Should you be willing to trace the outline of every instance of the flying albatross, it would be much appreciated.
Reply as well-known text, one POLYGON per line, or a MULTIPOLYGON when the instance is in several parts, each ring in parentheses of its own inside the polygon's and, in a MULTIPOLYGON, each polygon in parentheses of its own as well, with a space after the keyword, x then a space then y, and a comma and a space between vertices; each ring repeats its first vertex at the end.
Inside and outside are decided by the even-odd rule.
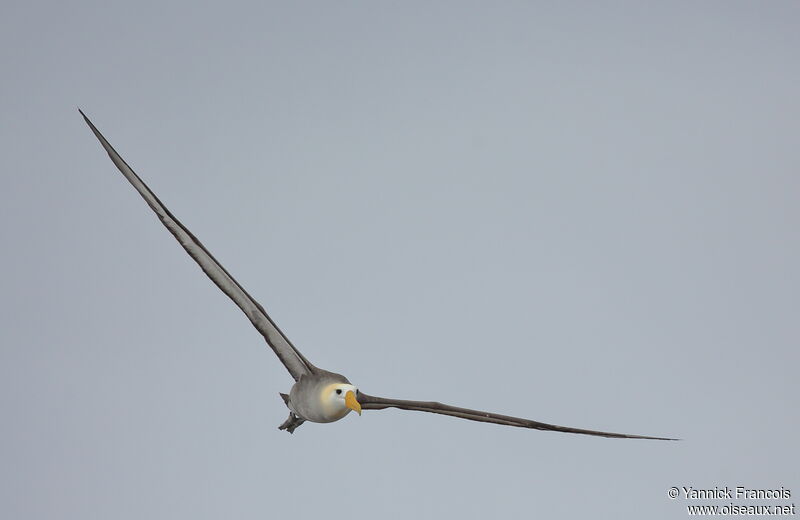
POLYGON ((79 111, 118 169, 140 194, 169 231, 206 274, 245 314, 285 366, 295 381, 288 395, 280 394, 289 410, 289 418, 278 427, 291 433, 305 422, 329 423, 341 419, 352 410, 361 415, 362 410, 379 410, 389 408, 436 413, 480 422, 542 430, 616 438, 675 440, 670 438, 616 433, 560 426, 526 419, 446 405, 437 402, 390 399, 366 394, 342 375, 316 367, 296 348, 272 320, 263 308, 212 255, 202 244, 166 207, 121 157, 83 112, 79 111))

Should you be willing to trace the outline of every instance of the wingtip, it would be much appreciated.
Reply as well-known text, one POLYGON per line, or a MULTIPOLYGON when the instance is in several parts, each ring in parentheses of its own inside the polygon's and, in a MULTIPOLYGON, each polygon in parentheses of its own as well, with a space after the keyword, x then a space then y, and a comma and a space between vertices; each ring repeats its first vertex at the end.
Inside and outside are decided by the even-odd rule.
POLYGON ((101 142, 101 144, 104 140, 99 131, 85 113, 78 106, 78 110, 81 115, 86 123, 101 142))

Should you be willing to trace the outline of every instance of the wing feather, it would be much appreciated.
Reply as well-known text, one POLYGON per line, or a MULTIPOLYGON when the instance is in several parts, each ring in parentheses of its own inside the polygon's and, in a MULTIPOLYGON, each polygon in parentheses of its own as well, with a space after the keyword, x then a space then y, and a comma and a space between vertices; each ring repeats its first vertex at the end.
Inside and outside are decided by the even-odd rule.
POLYGON ((303 375, 313 373, 315 368, 293 345, 267 314, 261 305, 249 295, 245 289, 239 284, 202 244, 166 207, 115 150, 83 112, 79 111, 118 169, 140 194, 164 225, 206 274, 244 313, 262 335, 296 381, 303 375))
POLYGON ((451 416, 459 418, 502 425, 579 434, 616 438, 663 440, 680 440, 671 438, 617 433, 575 428, 556 425, 520 418, 487 412, 463 408, 447 405, 437 402, 401 400, 378 397, 365 394, 359 391, 357 399, 361 405, 362 410, 379 410, 389 408, 396 408, 406 410, 427 412, 451 416))

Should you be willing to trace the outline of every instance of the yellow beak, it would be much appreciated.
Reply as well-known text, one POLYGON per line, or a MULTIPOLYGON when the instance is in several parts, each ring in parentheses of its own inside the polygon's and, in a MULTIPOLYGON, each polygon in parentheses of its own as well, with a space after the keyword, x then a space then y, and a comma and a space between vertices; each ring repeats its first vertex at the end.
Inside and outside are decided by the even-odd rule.
POLYGON ((355 411, 360 415, 362 410, 360 404, 357 400, 353 391, 348 391, 345 396, 345 402, 347 407, 355 411))

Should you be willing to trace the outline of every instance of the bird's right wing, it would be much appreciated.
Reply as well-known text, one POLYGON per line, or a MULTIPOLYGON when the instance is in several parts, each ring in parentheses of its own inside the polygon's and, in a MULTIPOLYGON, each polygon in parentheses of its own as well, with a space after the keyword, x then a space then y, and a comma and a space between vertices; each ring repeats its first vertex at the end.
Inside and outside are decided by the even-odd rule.
POLYGON ((616 438, 663 440, 678 440, 678 439, 608 432, 560 426, 521 418, 508 416, 487 412, 456 407, 436 402, 415 401, 381 398, 365 394, 359 390, 357 399, 363 410, 378 410, 392 407, 405 410, 420 411, 445 415, 476 421, 511 426, 542 430, 616 438))
POLYGON ((82 111, 79 111, 116 166, 145 200, 164 225, 213 282, 241 309, 265 339, 295 380, 299 379, 301 375, 313 373, 315 368, 292 344, 266 313, 262 306, 250 296, 187 228, 179 222, 121 157, 82 111))

